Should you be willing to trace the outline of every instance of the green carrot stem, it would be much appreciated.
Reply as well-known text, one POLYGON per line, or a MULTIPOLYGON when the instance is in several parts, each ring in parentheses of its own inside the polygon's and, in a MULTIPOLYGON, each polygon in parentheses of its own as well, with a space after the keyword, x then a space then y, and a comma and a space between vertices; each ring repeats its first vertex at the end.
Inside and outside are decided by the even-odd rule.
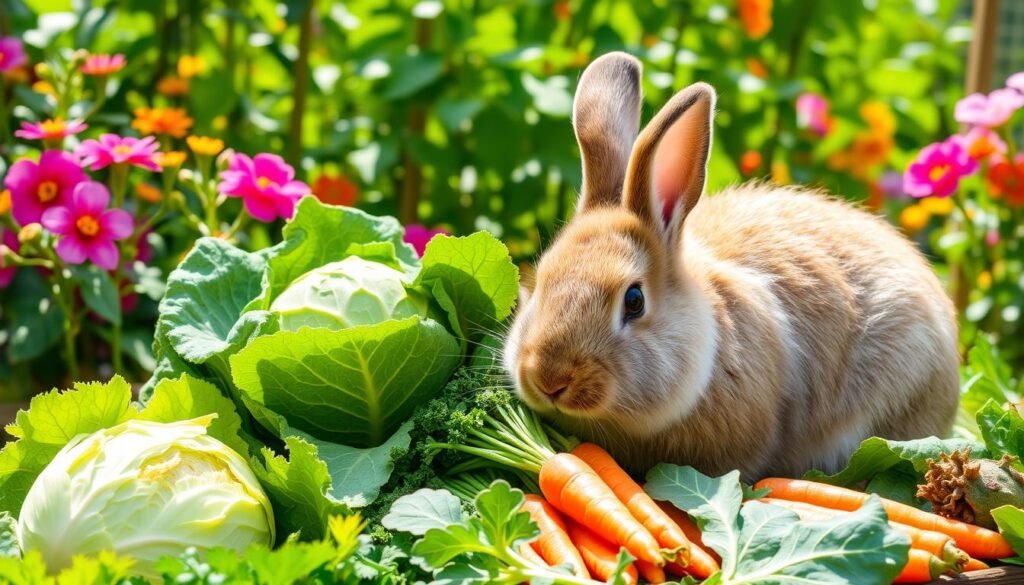
POLYGON ((477 456, 495 463, 515 469, 519 469, 528 472, 539 473, 541 467, 534 462, 514 459, 494 450, 472 446, 449 443, 435 442, 429 442, 427 448, 434 449, 446 449, 458 451, 477 456))

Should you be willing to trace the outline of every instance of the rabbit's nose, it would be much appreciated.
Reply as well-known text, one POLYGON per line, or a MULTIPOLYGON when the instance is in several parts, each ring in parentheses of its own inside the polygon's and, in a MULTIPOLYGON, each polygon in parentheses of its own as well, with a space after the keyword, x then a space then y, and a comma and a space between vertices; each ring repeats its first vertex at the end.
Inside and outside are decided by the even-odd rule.
POLYGON ((569 387, 572 381, 572 377, 571 373, 565 372, 552 372, 538 372, 534 381, 538 389, 546 395, 553 399, 556 399, 563 394, 569 387))

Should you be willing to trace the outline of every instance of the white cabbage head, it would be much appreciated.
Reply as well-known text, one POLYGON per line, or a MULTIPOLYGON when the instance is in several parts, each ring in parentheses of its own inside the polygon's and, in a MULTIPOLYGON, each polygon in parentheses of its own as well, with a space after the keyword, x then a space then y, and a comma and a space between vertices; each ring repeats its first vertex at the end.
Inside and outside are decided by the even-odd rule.
POLYGON ((239 454, 205 432, 214 415, 169 424, 135 420, 76 438, 66 445, 35 480, 22 506, 18 524, 18 535, 23 551, 39 550, 51 572, 69 566, 73 555, 111 550, 136 559, 138 573, 155 579, 152 564, 164 556, 178 556, 191 545, 203 551, 217 546, 243 550, 254 544, 270 546, 274 540, 274 520, 271 505, 251 469, 239 454))
POLYGON ((416 290, 407 289, 402 279, 402 273, 386 265, 351 255, 343 260, 330 263, 310 271, 294 281, 271 303, 271 310, 279 315, 281 330, 295 331, 302 327, 317 327, 337 330, 359 325, 370 325, 393 319, 401 319, 413 316, 427 317, 429 304, 424 296, 416 290))

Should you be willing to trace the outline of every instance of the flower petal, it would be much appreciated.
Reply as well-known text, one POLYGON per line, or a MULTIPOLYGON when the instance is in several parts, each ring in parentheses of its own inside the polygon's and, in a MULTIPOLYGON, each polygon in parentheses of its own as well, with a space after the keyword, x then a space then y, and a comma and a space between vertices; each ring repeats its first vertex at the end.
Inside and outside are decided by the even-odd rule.
POLYGON ((55 246, 55 250, 62 260, 69 264, 81 264, 86 260, 87 254, 87 245, 75 235, 68 235, 59 239, 55 246))
POLYGON ((246 210, 256 219, 263 222, 270 222, 274 220, 278 217, 278 212, 272 202, 262 197, 256 196, 245 197, 244 202, 246 210))
POLYGON ((87 253, 90 260, 99 267, 105 270, 113 270, 117 268, 119 261, 119 250, 112 240, 104 238, 97 238, 88 243, 87 253))
POLYGON ((110 193, 106 186, 101 183, 93 181, 87 181, 77 185, 74 190, 73 195, 73 206, 78 214, 86 213, 94 215, 98 215, 106 209, 110 201, 110 193))
POLYGON ((75 229, 74 226, 76 219, 75 215, 70 208, 60 206, 56 206, 48 209, 42 214, 41 223, 48 230, 56 234, 63 235, 74 233, 75 229))
POLYGON ((120 240, 126 238, 132 234, 134 230, 134 221, 131 215, 127 211, 120 209, 111 209, 102 213, 100 217, 100 223, 102 232, 114 240, 120 240))

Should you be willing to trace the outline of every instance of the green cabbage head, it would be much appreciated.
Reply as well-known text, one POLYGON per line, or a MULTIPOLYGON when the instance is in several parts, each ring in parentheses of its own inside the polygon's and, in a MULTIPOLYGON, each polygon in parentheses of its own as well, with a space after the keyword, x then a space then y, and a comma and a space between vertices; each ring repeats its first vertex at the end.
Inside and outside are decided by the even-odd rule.
POLYGON ((191 545, 202 551, 218 546, 243 550, 254 544, 270 546, 274 541, 273 510, 257 479, 241 456, 206 432, 215 414, 187 421, 164 423, 135 420, 73 439, 56 456, 34 482, 22 506, 18 524, 18 535, 23 551, 38 550, 53 573, 70 565, 73 555, 111 550, 139 561, 132 569, 149 578, 157 577, 151 565, 163 556, 178 556, 191 545))
POLYGON ((393 319, 401 319, 414 316, 427 317, 428 303, 424 295, 405 286, 401 272, 383 264, 355 256, 349 256, 343 260, 330 263, 310 271, 294 281, 271 303, 271 310, 279 315, 281 330, 296 331, 302 327, 314 327, 338 330, 358 325, 370 325, 393 319))

